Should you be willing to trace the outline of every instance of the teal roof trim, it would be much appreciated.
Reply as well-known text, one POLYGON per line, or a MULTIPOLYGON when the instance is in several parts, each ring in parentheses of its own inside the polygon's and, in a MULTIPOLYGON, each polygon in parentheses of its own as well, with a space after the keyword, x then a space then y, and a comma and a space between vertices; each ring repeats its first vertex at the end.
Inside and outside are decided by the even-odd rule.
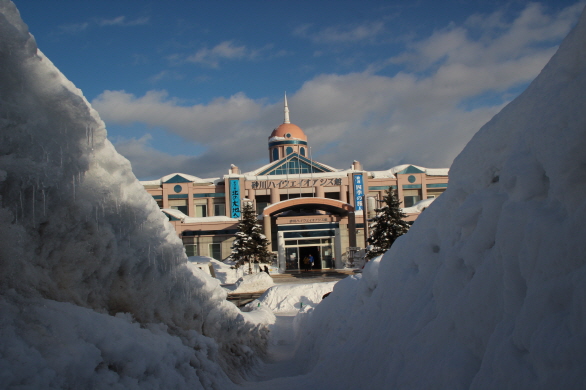
POLYGON ((403 185, 402 188, 405 189, 421 189, 422 187, 422 185, 420 184, 411 184, 407 185, 403 185))
MULTIPOLYGON (((388 190, 389 186, 369 186, 368 189, 371 191, 388 190)), ((390 187, 393 189, 397 189, 397 186, 395 185, 391 185, 390 187)))
POLYGON ((191 181, 179 175, 176 175, 166 181, 163 183, 190 183, 191 181))
POLYGON ((410 166, 400 171, 395 174, 410 174, 421 173, 425 173, 425 172, 411 165, 410 166))
POLYGON ((194 199, 195 198, 208 197, 225 197, 225 193, 204 193, 202 194, 193 194, 194 199))
POLYGON ((162 195, 153 195, 153 198, 156 200, 161 200, 163 199, 162 195))
POLYGON ((168 195, 168 199, 186 199, 188 198, 188 194, 183 194, 171 195, 172 194, 168 195))
POLYGON ((427 183, 426 188, 446 188, 448 187, 448 183, 433 183, 432 184, 428 184, 427 183))

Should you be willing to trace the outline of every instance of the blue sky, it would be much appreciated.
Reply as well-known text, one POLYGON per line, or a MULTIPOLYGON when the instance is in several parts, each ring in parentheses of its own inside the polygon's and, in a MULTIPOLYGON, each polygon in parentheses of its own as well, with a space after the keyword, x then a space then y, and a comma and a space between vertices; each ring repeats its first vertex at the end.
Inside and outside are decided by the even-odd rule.
POLYGON ((300 126, 308 136, 314 159, 334 167, 349 168, 353 160, 360 160, 367 170, 383 170, 405 162, 428 167, 447 167, 476 131, 507 103, 520 93, 539 72, 579 17, 585 3, 572 1, 431 1, 232 1, 18 0, 14 1, 43 53, 80 89, 105 120, 111 142, 130 160, 139 179, 157 178, 176 171, 203 177, 222 176, 233 163, 246 172, 268 162, 267 137, 283 120, 283 92, 287 91, 292 122, 300 126))

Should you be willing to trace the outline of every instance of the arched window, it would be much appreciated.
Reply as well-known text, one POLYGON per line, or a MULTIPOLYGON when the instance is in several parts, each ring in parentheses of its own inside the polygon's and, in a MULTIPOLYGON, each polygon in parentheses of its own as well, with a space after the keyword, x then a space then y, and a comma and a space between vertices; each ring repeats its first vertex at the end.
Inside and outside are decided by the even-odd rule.
POLYGON ((292 153, 293 153, 293 148, 291 147, 287 147, 286 150, 286 155, 288 155, 292 153))
POLYGON ((272 152, 272 157, 273 161, 275 161, 279 159, 279 153, 278 148, 274 148, 272 152))
POLYGON ((305 148, 303 147, 300 148, 300 153, 302 156, 306 156, 305 152, 305 148))

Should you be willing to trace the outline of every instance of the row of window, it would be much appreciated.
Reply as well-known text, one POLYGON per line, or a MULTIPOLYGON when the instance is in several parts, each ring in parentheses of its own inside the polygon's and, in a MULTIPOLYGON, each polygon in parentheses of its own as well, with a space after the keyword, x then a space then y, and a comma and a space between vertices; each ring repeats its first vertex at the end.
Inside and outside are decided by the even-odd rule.
MULTIPOLYGON (((226 207, 224 203, 213 203, 213 215, 208 215, 208 209, 207 202, 204 204, 201 200, 197 200, 194 205, 195 207, 195 217, 220 216, 226 216, 226 207)), ((169 200, 169 208, 174 209, 180 211, 186 215, 188 215, 188 209, 187 200, 169 200)))
MULTIPOLYGON (((195 217, 201 218, 211 216, 226 216, 226 206, 224 201, 216 201, 213 205, 213 214, 209 214, 207 200, 203 199, 198 199, 194 201, 195 213, 195 217)), ((403 208, 411 207, 421 200, 421 190, 417 189, 405 189, 403 192, 403 208)), ((169 199, 169 207, 180 211, 188 216, 188 211, 187 200, 183 199, 169 199)), ((260 215, 266 206, 270 205, 269 196, 258 196, 256 203, 256 213, 260 215)), ((280 199, 282 201, 287 199, 291 199, 299 197, 310 197, 314 194, 299 194, 293 192, 289 194, 281 194, 280 199)), ((436 198, 445 190, 441 189, 427 191, 427 199, 436 198)), ((369 208, 372 211, 379 206, 374 204, 376 198, 368 196, 369 208)), ((339 193, 326 193, 326 198, 339 199, 339 193)))
MULTIPOLYGON (((208 251, 209 255, 208 256, 213 258, 217 260, 222 260, 221 243, 208 243, 208 251)), ((185 250, 187 256, 199 256, 198 248, 198 244, 188 244, 184 246, 185 250)))
MULTIPOLYGON (((279 160, 279 148, 275 147, 272 151, 273 156, 273 161, 278 160, 279 160)), ((293 153, 294 149, 290 146, 285 148, 285 154, 283 157, 293 153)), ((305 147, 300 147, 299 152, 300 156, 306 156, 306 151, 305 147)))

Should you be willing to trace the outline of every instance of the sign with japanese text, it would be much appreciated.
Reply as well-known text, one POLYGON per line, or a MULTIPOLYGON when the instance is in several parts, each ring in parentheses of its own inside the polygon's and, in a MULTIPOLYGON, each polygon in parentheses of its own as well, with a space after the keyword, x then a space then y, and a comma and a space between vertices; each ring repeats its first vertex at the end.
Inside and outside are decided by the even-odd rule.
POLYGON ((230 202, 231 218, 241 218, 241 206, 240 185, 238 179, 230 179, 230 202))
POLYGON ((353 176, 354 186, 355 209, 355 211, 360 211, 364 209, 364 187, 363 178, 362 174, 356 174, 353 176))
POLYGON ((321 178, 317 179, 312 179, 290 180, 266 181, 256 181, 252 182, 251 189, 264 189, 277 188, 281 189, 286 188, 312 187, 325 186, 338 186, 342 184, 342 178, 321 178))

